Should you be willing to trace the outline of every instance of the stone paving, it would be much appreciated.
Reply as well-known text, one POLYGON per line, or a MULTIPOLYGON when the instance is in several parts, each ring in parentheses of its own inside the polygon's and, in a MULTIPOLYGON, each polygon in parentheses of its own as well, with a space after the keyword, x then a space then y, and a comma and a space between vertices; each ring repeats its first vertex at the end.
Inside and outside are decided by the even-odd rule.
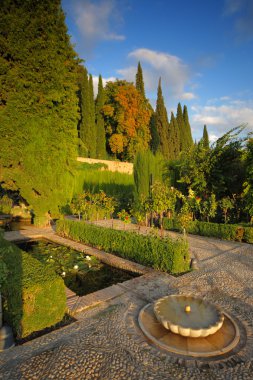
MULTIPOLYGON (((28 379, 53 379, 146 380, 191 379, 253 379, 253 245, 194 236, 188 237, 192 254, 198 262, 199 270, 177 277, 154 271, 149 271, 140 277, 115 285, 118 292, 116 296, 96 303, 96 307, 88 308, 76 315, 76 322, 22 345, 0 353, 0 378, 5 380, 28 379), (233 352, 211 361, 185 358, 170 354, 153 346, 140 331, 137 321, 138 313, 144 305, 165 295, 176 293, 188 293, 205 298, 218 305, 230 314, 238 323, 241 334, 241 342, 233 352)), ((15 234, 34 236, 51 236, 55 233, 47 229, 36 230, 31 231, 20 231, 15 234)))

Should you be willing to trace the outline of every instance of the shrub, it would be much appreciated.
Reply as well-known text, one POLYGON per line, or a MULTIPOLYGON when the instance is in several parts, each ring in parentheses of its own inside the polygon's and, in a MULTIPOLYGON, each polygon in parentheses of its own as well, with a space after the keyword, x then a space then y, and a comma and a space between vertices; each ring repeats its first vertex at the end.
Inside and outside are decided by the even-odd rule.
POLYGON ((253 227, 244 227, 244 232, 243 241, 244 241, 248 243, 253 243, 253 227))
MULTIPOLYGON (((253 243, 253 227, 243 226, 244 225, 223 224, 195 221, 190 221, 188 227, 187 232, 194 234, 210 237, 214 237, 226 240, 242 241, 250 243, 253 243)), ((168 230, 180 231, 181 230, 180 226, 175 219, 170 219, 164 218, 164 228, 168 230)))
POLYGON ((22 251, 14 245, 6 241, 0 235, 0 256, 3 260, 6 266, 8 273, 8 278, 2 286, 2 294, 4 301, 4 318, 12 327, 17 338, 24 338, 32 333, 53 325, 62 320, 66 310, 66 298, 64 282, 52 269, 41 263, 28 254, 22 251))
POLYGON ((151 236, 145 236, 134 233, 99 227, 81 222, 66 220, 57 220, 56 230, 59 234, 75 240, 101 248, 108 252, 111 252, 124 258, 129 259, 147 266, 151 266, 156 269, 172 273, 180 273, 189 270, 189 255, 187 242, 181 239, 173 240, 169 238, 163 239, 151 236))

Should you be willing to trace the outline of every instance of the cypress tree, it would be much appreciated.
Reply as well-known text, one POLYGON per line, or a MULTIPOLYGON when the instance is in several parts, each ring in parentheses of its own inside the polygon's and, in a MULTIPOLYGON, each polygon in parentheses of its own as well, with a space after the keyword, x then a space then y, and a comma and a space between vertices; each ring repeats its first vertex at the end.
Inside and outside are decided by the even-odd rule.
POLYGON ((88 73, 86 68, 85 67, 82 71, 82 76, 81 76, 79 85, 80 89, 80 96, 81 98, 80 102, 81 118, 79 130, 80 144, 80 154, 86 157, 89 157, 90 152, 89 151, 89 144, 91 140, 92 137, 90 127, 91 122, 90 121, 90 113, 89 109, 90 105, 89 98, 89 88, 88 73))
POLYGON ((135 193, 135 200, 138 202, 142 197, 146 198, 150 192, 150 178, 151 174, 153 183, 156 181, 162 181, 162 177, 164 164, 164 160, 161 154, 154 155, 149 151, 139 151, 135 157, 134 166, 134 171, 135 193))
POLYGON ((187 106, 185 104, 183 110, 184 128, 184 133, 186 141, 185 148, 185 149, 189 149, 193 144, 192 133, 191 134, 191 129, 189 121, 187 106))
POLYGON ((157 130, 159 137, 159 141, 160 139, 158 150, 162 153, 165 158, 169 158, 168 134, 168 121, 167 112, 166 108, 164 104, 164 99, 162 93, 161 83, 161 79, 160 77, 159 81, 157 93, 156 111, 155 114, 155 126, 157 130))
POLYGON ((0 10, 0 89, 0 138, 1 142, 0 159, 0 181, 5 189, 18 191, 34 211, 36 224, 44 224, 46 218, 45 214, 50 210, 53 216, 57 216, 60 210, 72 196, 77 150, 77 127, 78 119, 77 74, 78 60, 70 42, 65 23, 64 13, 61 8, 60 0, 2 0, 0 10))
POLYGON ((203 131, 203 135, 202 139, 203 143, 203 147, 206 149, 209 149, 209 138, 206 125, 204 125, 203 131))
POLYGON ((186 145, 185 143, 185 139, 184 120, 183 115, 182 108, 180 103, 178 103, 177 110, 176 120, 177 122, 179 134, 179 141, 180 151, 184 150, 186 145))
POLYGON ((102 107, 103 109, 105 99, 103 86, 102 77, 103 76, 99 75, 98 90, 98 92, 96 102, 96 117, 97 137, 97 149, 96 154, 97 158, 101 159, 105 159, 106 157, 106 143, 105 134, 104 119, 101 113, 102 107))
POLYGON ((140 62, 138 62, 138 66, 136 76, 136 88, 143 97, 144 99, 146 98, 145 95, 144 83, 143 76, 142 68, 140 62))
POLYGON ((93 78, 91 74, 89 76, 89 112, 90 132, 91 138, 89 142, 88 141, 89 157, 95 158, 96 157, 97 147, 97 134, 95 120, 95 104, 94 97, 93 82, 93 78))
POLYGON ((150 119, 150 131, 151 137, 150 144, 150 148, 153 154, 154 154, 157 152, 160 142, 158 131, 157 132, 156 126, 155 113, 153 112, 150 119))
POLYGON ((171 153, 171 159, 177 159, 179 155, 180 151, 180 138, 178 124, 173 112, 171 112, 171 117, 169 131, 169 138, 171 153))

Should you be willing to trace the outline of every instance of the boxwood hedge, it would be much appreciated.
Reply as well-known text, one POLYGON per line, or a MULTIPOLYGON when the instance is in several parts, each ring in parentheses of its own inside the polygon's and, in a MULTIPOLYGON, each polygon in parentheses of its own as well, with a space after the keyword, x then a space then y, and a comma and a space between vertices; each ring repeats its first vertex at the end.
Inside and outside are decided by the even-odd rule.
POLYGON ((11 325, 17 338, 20 339, 26 337, 32 333, 54 325, 63 319, 66 309, 66 296, 64 282, 53 270, 44 265, 27 253, 22 251, 16 246, 4 240, 0 234, 0 259, 4 262, 7 269, 7 277, 1 287, 1 291, 4 302, 4 318, 7 323, 11 325))
POLYGON ((56 230, 59 235, 94 246, 117 255, 124 258, 129 259, 146 266, 150 266, 156 269, 171 273, 176 274, 188 271, 190 262, 188 244, 185 240, 181 239, 173 240, 169 238, 163 239, 156 237, 139 235, 133 232, 129 232, 100 227, 80 221, 73 221, 65 219, 63 220, 58 220, 56 226, 56 230))
MULTIPOLYGON (((187 231, 189 233, 203 236, 214 237, 226 240, 243 241, 249 243, 253 243, 253 227, 244 226, 240 225, 232 224, 223 224, 206 222, 196 221, 191 221, 188 226, 187 231)), ((164 218, 164 228, 168 230, 180 231, 181 229, 179 222, 175 219, 164 218)))

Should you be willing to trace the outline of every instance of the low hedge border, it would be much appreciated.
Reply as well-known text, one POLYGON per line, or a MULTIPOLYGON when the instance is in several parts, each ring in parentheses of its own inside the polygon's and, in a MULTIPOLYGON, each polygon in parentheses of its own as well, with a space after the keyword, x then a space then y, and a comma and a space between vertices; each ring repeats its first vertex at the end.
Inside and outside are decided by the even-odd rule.
POLYGON ((56 232, 60 235, 98 248, 117 255, 123 258, 129 259, 143 265, 152 267, 155 269, 175 274, 183 273, 189 270, 190 263, 188 243, 182 239, 173 240, 170 238, 161 239, 157 237, 139 235, 132 232, 121 231, 97 226, 80 221, 73 221, 65 219, 63 220, 58 220, 56 224, 56 232))
MULTIPOLYGON (((241 241, 253 244, 253 227, 241 226, 243 225, 223 224, 206 222, 196 221, 198 220, 189 222, 189 225, 187 229, 187 233, 198 235, 210 237, 214 237, 226 240, 241 241)), ((172 219, 164 218, 163 225, 165 229, 175 231, 180 231, 181 227, 179 223, 176 219, 172 219)))

